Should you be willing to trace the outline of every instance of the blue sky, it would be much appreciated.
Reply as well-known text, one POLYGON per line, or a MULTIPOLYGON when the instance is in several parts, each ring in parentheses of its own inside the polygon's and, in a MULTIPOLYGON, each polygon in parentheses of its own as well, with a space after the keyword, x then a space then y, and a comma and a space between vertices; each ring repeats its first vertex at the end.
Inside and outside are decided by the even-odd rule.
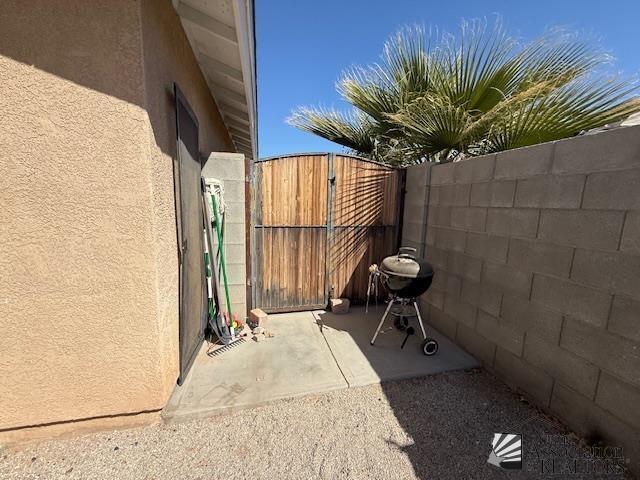
POLYGON ((639 35, 640 0, 605 1, 585 0, 538 0, 527 2, 520 0, 451 0, 447 1, 415 0, 256 0, 259 124, 259 148, 261 157, 297 152, 318 151, 342 151, 342 147, 287 125, 284 120, 296 106, 303 105, 346 107, 335 90, 335 83, 342 71, 353 65, 364 65, 378 61, 385 40, 404 25, 431 25, 454 33, 461 19, 480 18, 500 14, 510 33, 525 40, 536 37, 549 27, 560 26, 594 35, 616 59, 612 69, 629 75, 640 73, 639 35))

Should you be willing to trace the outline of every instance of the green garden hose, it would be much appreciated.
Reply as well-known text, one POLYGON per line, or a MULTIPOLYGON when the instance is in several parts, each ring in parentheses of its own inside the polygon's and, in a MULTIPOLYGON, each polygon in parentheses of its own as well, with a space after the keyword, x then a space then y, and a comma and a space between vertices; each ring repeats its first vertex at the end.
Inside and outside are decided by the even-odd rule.
POLYGON ((214 213, 215 223, 215 228, 218 244, 218 252, 220 256, 220 263, 224 285, 227 309, 229 316, 229 321, 231 321, 231 308, 226 269, 223 247, 223 237, 221 231, 220 219, 215 195, 211 194, 212 208, 214 213))

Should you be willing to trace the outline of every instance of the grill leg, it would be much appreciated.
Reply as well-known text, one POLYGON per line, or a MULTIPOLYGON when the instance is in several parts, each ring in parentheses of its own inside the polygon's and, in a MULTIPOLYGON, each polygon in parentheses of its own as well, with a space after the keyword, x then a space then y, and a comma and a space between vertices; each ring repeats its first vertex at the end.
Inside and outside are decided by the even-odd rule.
POLYGON ((426 333, 423 324, 417 301, 413 301, 413 305, 416 312, 419 323, 423 336, 423 337, 426 341, 426 333))
POLYGON ((380 322, 378 326, 370 343, 373 345, 376 339, 383 324, 385 319, 394 303, 395 303, 395 299, 393 298, 389 300, 388 305, 380 322))

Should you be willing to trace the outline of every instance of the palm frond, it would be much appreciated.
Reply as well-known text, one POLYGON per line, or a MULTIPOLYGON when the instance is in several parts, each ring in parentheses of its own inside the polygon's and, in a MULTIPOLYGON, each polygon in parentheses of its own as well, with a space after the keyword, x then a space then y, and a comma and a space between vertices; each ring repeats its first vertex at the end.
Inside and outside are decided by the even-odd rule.
POLYGON ((385 44, 380 63, 347 71, 337 83, 338 91, 355 109, 346 115, 334 110, 300 108, 288 119, 290 124, 341 144, 363 155, 393 164, 413 163, 419 159, 445 160, 460 156, 471 156, 560 139, 622 119, 640 110, 637 81, 597 74, 611 58, 596 44, 578 35, 559 30, 551 30, 527 44, 522 44, 508 34, 498 18, 491 26, 484 20, 464 21, 457 35, 416 27, 402 29, 385 44))
POLYGON ((315 134, 351 149, 361 154, 370 154, 375 146, 375 135, 372 131, 375 125, 363 114, 358 112, 347 114, 333 110, 317 108, 300 107, 287 119, 287 123, 298 128, 315 134))

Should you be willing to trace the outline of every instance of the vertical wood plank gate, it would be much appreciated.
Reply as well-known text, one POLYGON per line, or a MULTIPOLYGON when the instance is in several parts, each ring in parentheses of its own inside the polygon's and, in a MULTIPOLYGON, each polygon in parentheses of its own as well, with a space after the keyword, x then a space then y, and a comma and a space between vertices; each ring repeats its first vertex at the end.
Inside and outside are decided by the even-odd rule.
POLYGON ((325 308, 329 298, 345 297, 356 303, 365 301, 366 295, 369 265, 397 251, 400 225, 404 171, 399 170, 364 159, 347 155, 319 153, 276 157, 255 162, 252 180, 253 195, 252 216, 253 229, 252 276, 253 305, 268 312, 280 312, 325 308))

